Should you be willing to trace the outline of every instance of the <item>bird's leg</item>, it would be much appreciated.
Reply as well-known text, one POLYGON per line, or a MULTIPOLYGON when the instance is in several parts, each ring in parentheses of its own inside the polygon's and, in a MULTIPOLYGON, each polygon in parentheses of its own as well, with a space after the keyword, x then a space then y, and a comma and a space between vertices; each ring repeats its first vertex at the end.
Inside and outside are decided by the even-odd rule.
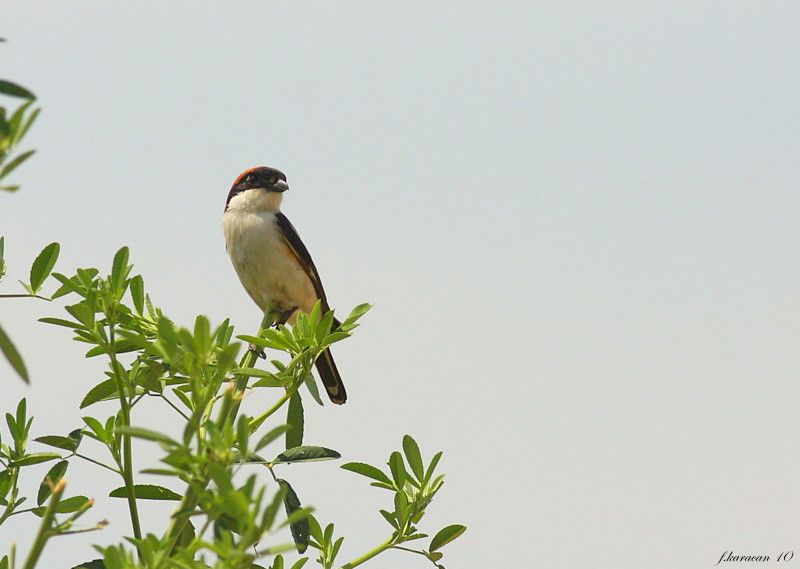
POLYGON ((277 328, 281 325, 285 324, 292 315, 297 309, 297 307, 293 307, 288 310, 284 311, 278 313, 278 317, 275 322, 274 326, 277 328))
MULTIPOLYGON (((265 312, 265 316, 261 324, 261 329, 263 330, 265 326, 275 326, 276 328, 280 325, 285 323, 298 307, 294 307, 289 310, 282 311, 271 309, 265 312)), ((256 354, 261 359, 266 359, 266 355, 263 349, 251 343, 248 346, 248 350, 256 354)))
POLYGON ((266 359, 266 354, 262 348, 258 347, 252 343, 248 343, 248 350, 256 354, 256 356, 260 358, 261 359, 266 359))

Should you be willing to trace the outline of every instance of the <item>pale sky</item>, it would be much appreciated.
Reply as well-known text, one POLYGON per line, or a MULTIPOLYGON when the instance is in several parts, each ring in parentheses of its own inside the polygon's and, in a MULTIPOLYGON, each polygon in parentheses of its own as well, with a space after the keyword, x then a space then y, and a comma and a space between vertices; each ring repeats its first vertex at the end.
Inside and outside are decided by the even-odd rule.
MULTIPOLYGON (((36 253, 51 240, 62 242, 61 272, 88 265, 108 269, 114 251, 126 244, 154 299, 180 324, 206 313, 215 323, 230 315, 239 333, 251 333, 261 318, 237 280, 224 249, 220 220, 227 190, 240 170, 263 163, 285 171, 290 185, 283 206, 313 255, 338 315, 366 300, 375 304, 355 336, 334 351, 350 397, 345 407, 307 405, 306 441, 337 448, 346 459, 382 464, 406 432, 416 436, 426 457, 442 449, 446 485, 430 508, 423 531, 463 522, 469 532, 444 550, 447 569, 486 567, 662 569, 712 567, 724 550, 769 555, 800 548, 800 455, 797 451, 800 353, 800 192, 800 9, 795 2, 557 2, 204 2, 2 2, 0 74, 34 90, 44 111, 26 143, 39 152, 13 177, 23 188, 17 195, 0 195, 0 234, 5 235, 10 274, 0 289, 14 293, 36 253)), ((85 359, 67 331, 35 322, 40 316, 62 316, 63 304, 26 300, 0 302, 0 320, 26 358, 33 384, 26 388, 1 361, 2 411, 28 396, 36 436, 66 432, 79 426, 78 401, 102 376, 103 362, 85 359)), ((285 474, 303 499, 347 537, 340 560, 347 561, 386 539, 388 527, 377 512, 391 498, 332 462, 289 467, 285 474)), ((118 481, 93 468, 72 466, 69 491, 100 498, 87 520, 109 518, 106 531, 50 543, 42 567, 69 567, 94 556, 87 544, 115 542, 130 531, 123 501, 102 498, 118 481)), ((430 566, 423 558, 389 551, 367 567, 398 569, 430 566)), ((14 540, 26 552, 35 522, 23 521, 0 531, 0 552, 14 540)), ((146 531, 162 532, 170 505, 143 506, 146 531)), ((168 425, 171 416, 154 402, 140 418, 168 425)), ((136 468, 154 467, 156 449, 143 444, 136 468)))

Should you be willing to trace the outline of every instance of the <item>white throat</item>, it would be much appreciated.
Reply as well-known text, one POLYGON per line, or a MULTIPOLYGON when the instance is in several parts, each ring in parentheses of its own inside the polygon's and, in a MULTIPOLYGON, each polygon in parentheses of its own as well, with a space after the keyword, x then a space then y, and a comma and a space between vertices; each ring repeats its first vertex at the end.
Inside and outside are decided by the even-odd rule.
POLYGON ((264 212, 266 211, 275 212, 279 211, 282 200, 282 193, 270 191, 262 189, 249 189, 234 196, 228 204, 227 211, 233 210, 243 212, 264 212))

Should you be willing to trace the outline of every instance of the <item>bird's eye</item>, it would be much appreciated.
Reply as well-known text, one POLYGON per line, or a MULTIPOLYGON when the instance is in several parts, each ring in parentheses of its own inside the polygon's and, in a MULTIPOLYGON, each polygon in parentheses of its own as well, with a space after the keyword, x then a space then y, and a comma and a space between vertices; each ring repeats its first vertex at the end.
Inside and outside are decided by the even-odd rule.
POLYGON ((246 182, 250 184, 254 184, 255 183, 257 178, 255 175, 251 174, 252 175, 248 175, 246 179, 246 182))

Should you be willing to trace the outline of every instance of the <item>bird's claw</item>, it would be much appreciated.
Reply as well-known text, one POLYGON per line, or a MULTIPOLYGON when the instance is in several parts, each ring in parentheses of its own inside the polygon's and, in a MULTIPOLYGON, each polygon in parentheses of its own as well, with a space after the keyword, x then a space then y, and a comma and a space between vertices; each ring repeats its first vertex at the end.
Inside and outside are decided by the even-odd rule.
POLYGON ((258 347, 251 343, 248 346, 248 350, 256 354, 256 356, 260 358, 261 359, 266 359, 266 354, 262 348, 258 347))

